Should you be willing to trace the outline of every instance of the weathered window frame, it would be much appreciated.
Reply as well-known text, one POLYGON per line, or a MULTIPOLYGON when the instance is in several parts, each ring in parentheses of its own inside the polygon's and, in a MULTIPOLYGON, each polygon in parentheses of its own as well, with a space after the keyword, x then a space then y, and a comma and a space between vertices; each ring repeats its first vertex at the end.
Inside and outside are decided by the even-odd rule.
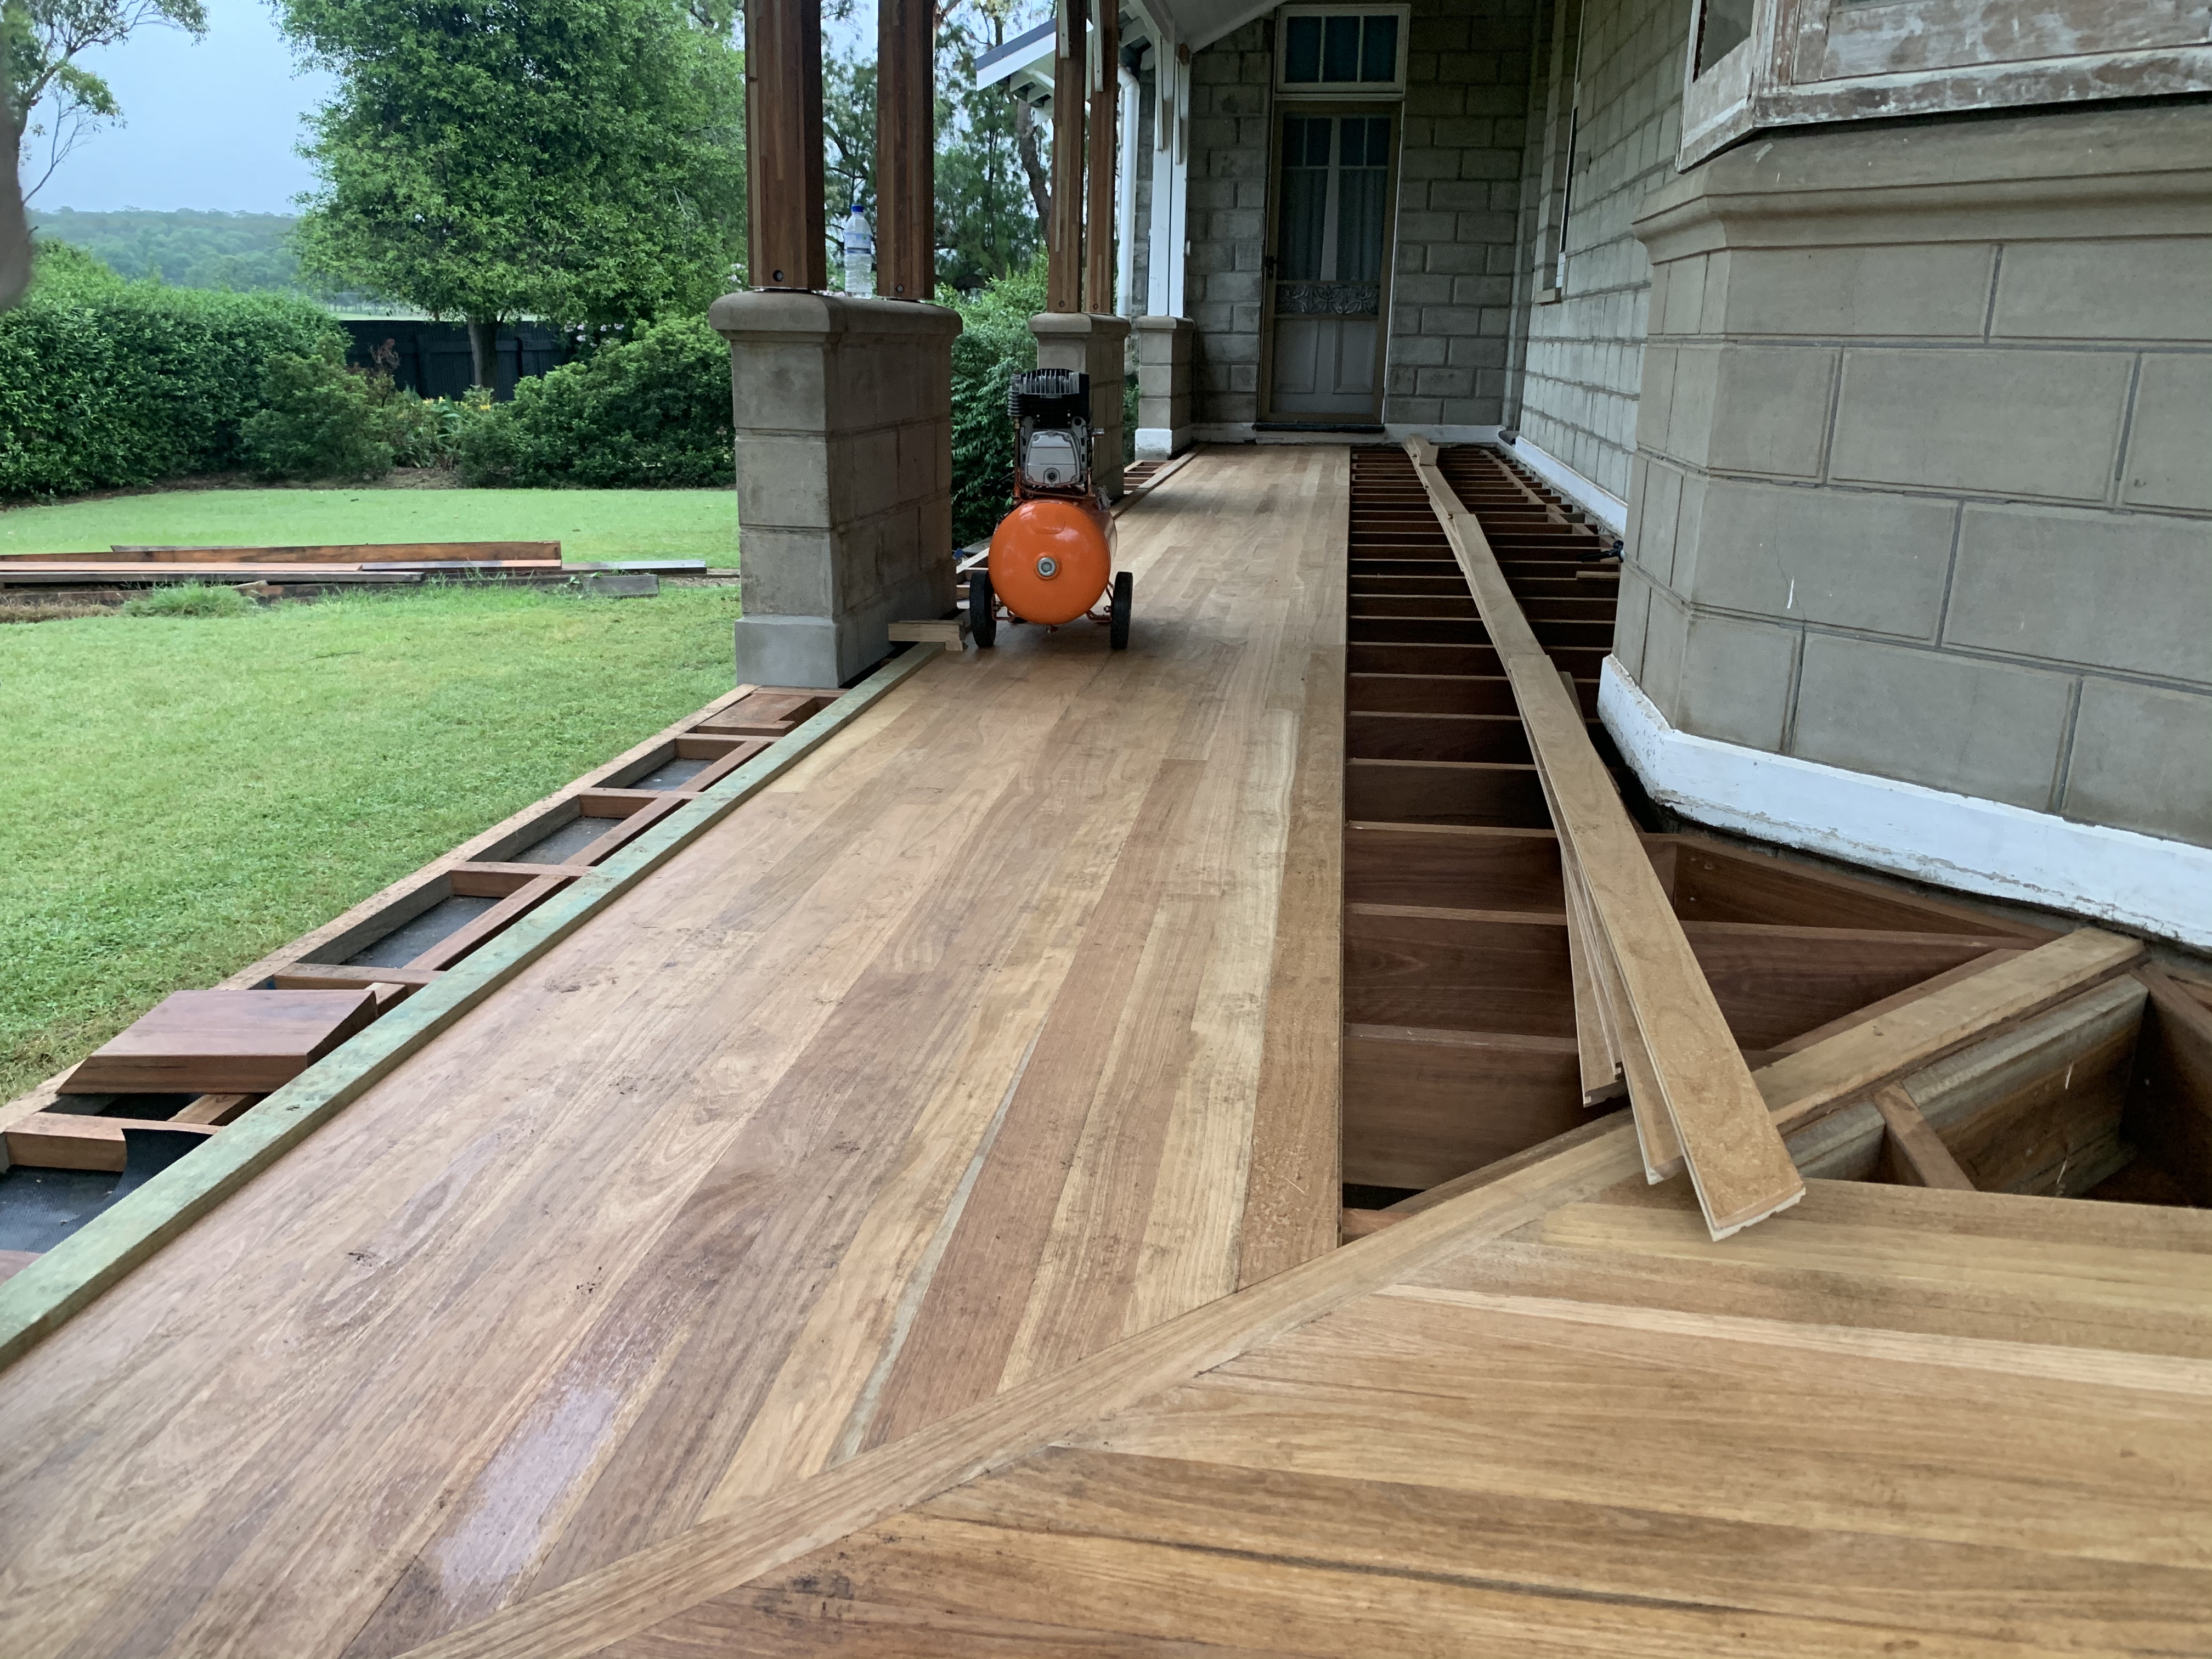
POLYGON ((1273 88, 1276 98, 1327 100, 1334 101, 1401 99, 1405 96, 1411 17, 1411 4, 1390 3, 1338 4, 1300 3, 1282 6, 1276 15, 1273 88), (1395 73, 1390 82, 1287 82, 1289 25, 1293 18, 1325 17, 1392 15, 1398 20, 1395 73))
POLYGON ((2212 9, 2199 0, 1755 0, 1748 37, 1699 74, 1697 47, 1714 0, 1698 0, 1687 54, 1679 164, 1686 168, 1752 131, 1799 125, 2212 92, 2212 9))

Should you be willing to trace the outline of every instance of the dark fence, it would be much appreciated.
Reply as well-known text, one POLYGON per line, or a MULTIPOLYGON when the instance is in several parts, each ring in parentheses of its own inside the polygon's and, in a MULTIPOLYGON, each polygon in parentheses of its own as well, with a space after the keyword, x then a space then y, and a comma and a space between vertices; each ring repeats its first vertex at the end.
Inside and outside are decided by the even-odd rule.
MULTIPOLYGON (((352 340, 348 361, 356 367, 370 367, 380 349, 388 343, 398 359, 392 371, 397 384, 425 398, 460 398, 474 382, 468 332, 464 324, 384 319, 341 319, 352 340)), ((545 374, 561 361, 562 340, 556 331, 540 324, 526 323, 501 327, 497 337, 495 397, 509 399, 520 379, 545 374)))

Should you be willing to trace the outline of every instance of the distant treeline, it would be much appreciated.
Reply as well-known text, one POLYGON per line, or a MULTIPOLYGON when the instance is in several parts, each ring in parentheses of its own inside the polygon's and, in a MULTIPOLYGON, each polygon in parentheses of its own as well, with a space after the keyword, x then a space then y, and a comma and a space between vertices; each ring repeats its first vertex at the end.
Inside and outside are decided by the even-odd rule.
POLYGON ((33 211, 33 228, 43 236, 68 243, 92 254, 127 280, 156 276, 169 285, 197 289, 225 289, 242 292, 295 292, 325 297, 316 285, 302 280, 289 238, 298 221, 295 216, 204 210, 89 212, 64 209, 33 211))

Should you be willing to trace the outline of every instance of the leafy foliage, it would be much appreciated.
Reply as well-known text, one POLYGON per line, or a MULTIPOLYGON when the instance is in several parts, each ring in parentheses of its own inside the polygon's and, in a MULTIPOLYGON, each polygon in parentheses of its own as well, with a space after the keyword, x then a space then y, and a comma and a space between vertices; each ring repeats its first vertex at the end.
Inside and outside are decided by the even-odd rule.
POLYGON ((941 289, 939 300, 960 311, 964 328, 952 347, 952 410, 953 538, 957 546, 987 537, 1012 505, 1012 482, 1015 462, 1013 434, 1006 415, 1007 383, 1012 373, 1036 366, 1036 349, 1029 319, 1044 308, 1045 273, 1041 260, 967 298, 941 289))
POLYGON ((299 220, 293 215, 191 210, 160 211, 142 210, 97 212, 64 209, 32 213, 34 228, 44 240, 82 248, 129 280, 155 277, 174 286, 247 291, 293 291, 305 289, 290 239, 299 220))
POLYGON ((493 321, 533 314, 559 323, 619 322, 672 311, 699 311, 726 286, 740 240, 743 179, 741 57, 725 38, 696 26, 664 0, 283 0, 283 24, 306 58, 339 77, 339 94, 312 118, 308 152, 324 182, 298 233, 305 269, 414 305, 436 317, 493 321))
POLYGON ((40 249, 37 276, 25 303, 0 319, 0 496, 51 495, 132 485, 239 465, 243 455, 242 426, 262 402, 265 369, 277 356, 315 356, 344 338, 325 314, 303 299, 272 295, 237 295, 125 283, 82 251, 47 243, 40 249))
MULTIPOLYGON (((1023 117, 1004 83, 980 88, 975 84, 977 59, 1043 11, 1026 0, 969 0, 981 21, 975 25, 958 15, 957 3, 942 7, 936 37, 936 225, 939 282, 965 291, 1027 267, 1042 246, 1042 228, 1022 169, 1019 150, 1023 117)), ((873 214, 878 72, 872 54, 847 55, 828 51, 823 63, 824 217, 833 284, 842 266, 842 237, 851 205, 856 198, 873 214)))
POLYGON ((487 407, 461 428, 459 458, 463 479, 471 484, 568 485, 599 488, 725 484, 732 480, 733 464, 729 352, 726 344, 702 318, 683 318, 642 325, 626 337, 600 345, 586 358, 520 385, 512 403, 487 407))
POLYGON ((346 369, 343 338, 325 336, 313 354, 281 353, 270 359, 263 375, 264 406, 243 422, 240 437, 252 470, 268 478, 362 480, 380 477, 392 469, 394 448, 385 434, 384 407, 392 402, 387 379, 382 399, 368 376, 346 369))
POLYGON ((1004 40, 1013 7, 1002 2, 1000 9, 984 9, 991 39, 962 21, 949 21, 939 33, 939 86, 951 94, 939 100, 936 185, 939 280, 963 291, 1027 269, 1043 246, 1042 227, 1021 167, 1022 113, 1005 84, 980 88, 975 84, 976 59, 1004 40))

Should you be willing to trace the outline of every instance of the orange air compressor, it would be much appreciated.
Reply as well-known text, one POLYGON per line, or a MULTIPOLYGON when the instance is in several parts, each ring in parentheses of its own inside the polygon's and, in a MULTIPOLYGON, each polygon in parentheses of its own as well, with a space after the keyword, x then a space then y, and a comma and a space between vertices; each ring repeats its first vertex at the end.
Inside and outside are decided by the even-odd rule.
POLYGON ((1036 369, 1015 374, 1009 387, 1009 414, 1016 427, 1015 506, 994 531, 986 565, 969 572, 969 630, 979 648, 994 647, 1000 610, 1012 621, 1054 628, 1086 617, 1109 626, 1110 648, 1122 650, 1128 644, 1132 596, 1132 573, 1114 570, 1115 526, 1104 498, 1093 482, 1089 375, 1073 370, 1036 369))

